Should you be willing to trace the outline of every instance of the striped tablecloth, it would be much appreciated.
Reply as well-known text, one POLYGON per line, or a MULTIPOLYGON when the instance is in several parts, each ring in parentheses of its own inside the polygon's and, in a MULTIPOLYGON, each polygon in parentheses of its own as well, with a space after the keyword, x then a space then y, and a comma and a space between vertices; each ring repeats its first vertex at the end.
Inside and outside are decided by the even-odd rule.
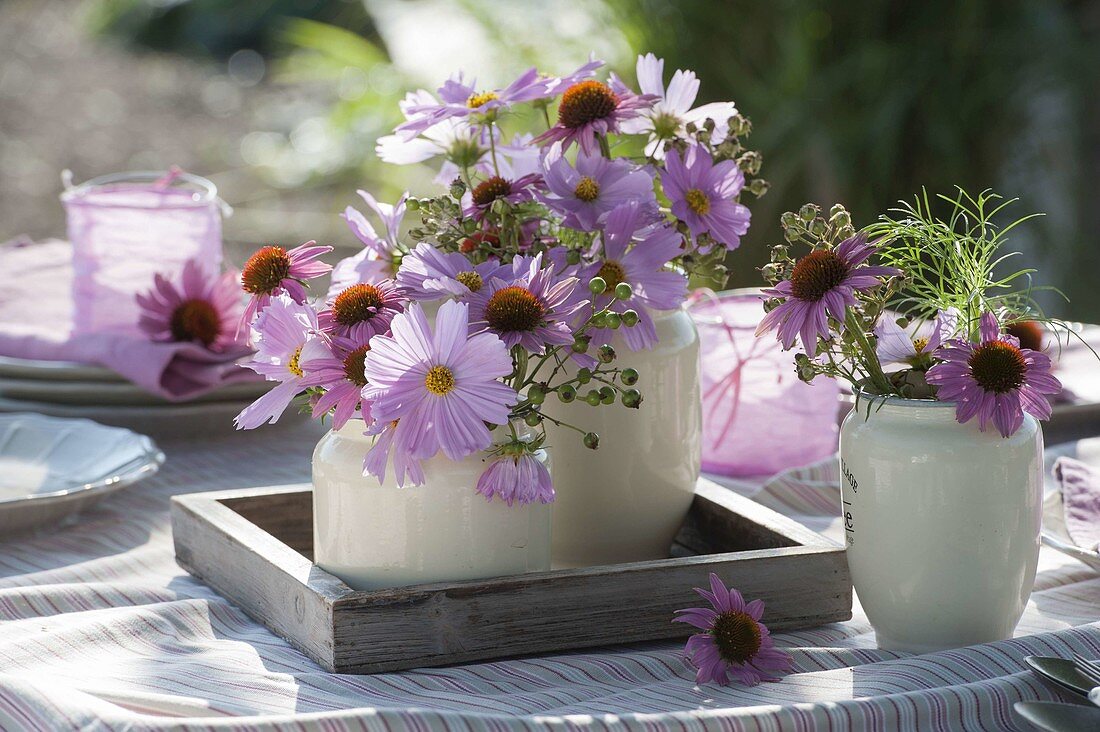
MULTIPOLYGON (((1100 577, 1084 566, 1044 548, 1035 593, 1014 640, 907 659, 875 648, 872 631, 858 607, 853 621, 775 637, 793 655, 797 671, 780 682, 753 687, 697 687, 676 643, 656 643, 408 673, 362 676, 330 675, 184 572, 174 563, 168 512, 168 496, 179 493, 306 481, 316 428, 307 426, 164 444, 169 460, 157 478, 111 497, 77 524, 42 536, 0 543, 0 729, 96 729, 479 730, 581 728, 689 731, 699 729, 764 730, 857 729, 992 730, 1024 728, 1011 711, 1015 700, 1058 699, 1060 695, 1023 669, 1021 658, 1029 654, 1066 655, 1075 650, 1100 657, 1100 577)), ((824 467, 776 479, 757 494, 758 499, 825 533, 837 534, 838 489, 833 468, 824 467)))

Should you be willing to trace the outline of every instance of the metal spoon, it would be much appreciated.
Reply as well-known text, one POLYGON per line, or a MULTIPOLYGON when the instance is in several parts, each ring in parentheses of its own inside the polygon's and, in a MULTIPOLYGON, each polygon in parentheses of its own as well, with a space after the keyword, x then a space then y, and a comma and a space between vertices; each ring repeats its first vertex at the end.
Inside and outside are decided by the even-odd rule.
POLYGON ((1095 685, 1078 670, 1072 660, 1055 657, 1027 656, 1023 660, 1034 672, 1053 683, 1065 689, 1086 698, 1095 685))
POLYGON ((1050 732, 1095 732, 1100 730, 1100 710, 1095 707, 1051 702, 1016 702, 1013 707, 1018 715, 1038 728, 1050 732))

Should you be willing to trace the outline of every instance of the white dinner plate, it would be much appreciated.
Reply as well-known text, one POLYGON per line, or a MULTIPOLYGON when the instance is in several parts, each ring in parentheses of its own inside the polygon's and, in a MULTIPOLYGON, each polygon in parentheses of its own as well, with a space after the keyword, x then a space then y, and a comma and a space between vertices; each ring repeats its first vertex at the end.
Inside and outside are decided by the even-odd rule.
POLYGON ((58 522, 77 513, 108 494, 130 485, 155 473, 164 461, 164 455, 150 438, 124 429, 105 426, 86 419, 61 419, 35 413, 0 414, 0 538, 58 522))
MULTIPOLYGON (((138 385, 125 381, 111 382, 65 380, 53 381, 38 379, 19 379, 0 376, 0 398, 45 402, 57 404, 97 406, 161 406, 175 403, 146 391, 138 385)), ((250 380, 227 385, 190 400, 185 403, 254 400, 271 388, 271 383, 263 380, 250 380)))

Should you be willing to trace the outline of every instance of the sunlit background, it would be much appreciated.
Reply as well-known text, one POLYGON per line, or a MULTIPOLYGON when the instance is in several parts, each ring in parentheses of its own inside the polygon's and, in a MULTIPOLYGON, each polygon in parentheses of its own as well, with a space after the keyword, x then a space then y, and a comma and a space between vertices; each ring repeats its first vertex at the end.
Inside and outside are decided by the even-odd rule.
POLYGON ((433 88, 460 67, 492 87, 533 63, 550 72, 570 72, 593 51, 631 81, 636 53, 650 51, 666 58, 666 77, 674 68, 693 68, 702 79, 700 102, 732 99, 755 125, 749 144, 763 152, 771 192, 753 205, 753 229, 731 261, 732 286, 756 285, 765 245, 779 239, 778 215, 807 201, 847 204, 860 224, 926 185, 932 191, 991 188, 1021 199, 1017 212, 1046 211, 1011 240, 1024 254, 1021 262, 1041 269, 1040 281, 1061 287, 1073 302, 1044 301, 1054 315, 1100 322, 1100 192, 1100 3, 1032 0, 928 0, 919 3, 692 0, 517 0, 485 2, 454 0, 3 0, 0 4, 0 237, 64 235, 60 171, 71 168, 77 181, 113 171, 179 166, 211 178, 236 211, 225 227, 236 260, 256 244, 313 239, 349 248, 357 245, 337 215, 361 187, 392 200, 405 188, 430 193, 432 170, 389 166, 374 157, 373 140, 400 120, 396 103, 407 88, 433 88))

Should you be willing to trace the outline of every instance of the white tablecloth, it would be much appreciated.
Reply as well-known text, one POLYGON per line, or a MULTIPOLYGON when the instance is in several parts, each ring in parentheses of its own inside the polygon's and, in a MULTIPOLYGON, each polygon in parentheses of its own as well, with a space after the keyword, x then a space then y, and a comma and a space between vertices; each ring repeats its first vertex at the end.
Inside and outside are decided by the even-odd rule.
MULTIPOLYGON (((1023 668, 1025 654, 1067 655, 1074 650, 1100 657, 1100 577, 1083 565, 1044 548, 1034 595, 1014 640, 909 659, 875 649, 872 631, 857 606, 853 621, 775 637, 778 645, 790 648, 797 670, 780 682, 753 687, 696 686, 678 643, 656 643, 450 668, 371 676, 330 675, 183 571, 174 562, 168 508, 172 494, 307 481, 316 427, 300 427, 163 444, 169 460, 156 478, 112 496, 75 525, 36 537, 0 542, 0 729, 122 729, 453 730, 568 728, 671 730, 717 729, 754 730, 863 729, 991 730, 1024 728, 1010 709, 1015 700, 1063 698, 1023 668)), ((770 485, 758 498, 835 537, 838 487, 827 470, 770 485)))

